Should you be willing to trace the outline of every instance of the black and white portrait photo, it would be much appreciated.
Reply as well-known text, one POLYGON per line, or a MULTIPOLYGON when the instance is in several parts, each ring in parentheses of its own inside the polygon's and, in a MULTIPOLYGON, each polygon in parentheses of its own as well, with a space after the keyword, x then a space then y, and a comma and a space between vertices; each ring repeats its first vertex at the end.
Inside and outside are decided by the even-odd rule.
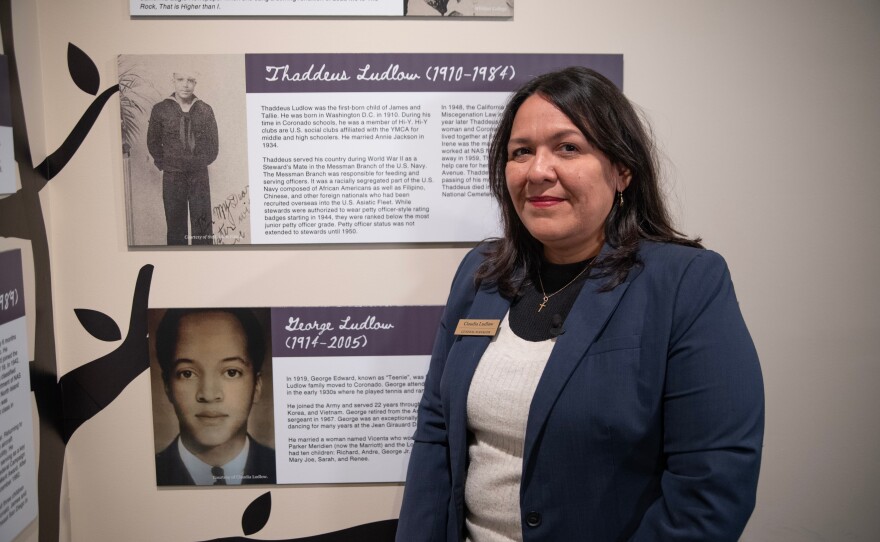
POLYGON ((155 446, 156 478, 157 486, 183 486, 276 484, 272 390, 271 347, 267 331, 268 309, 225 308, 149 310, 152 392, 155 446))
POLYGON ((123 160, 128 218, 128 240, 130 246, 239 244, 250 242, 248 193, 244 61, 240 55, 120 55, 118 59, 123 160))

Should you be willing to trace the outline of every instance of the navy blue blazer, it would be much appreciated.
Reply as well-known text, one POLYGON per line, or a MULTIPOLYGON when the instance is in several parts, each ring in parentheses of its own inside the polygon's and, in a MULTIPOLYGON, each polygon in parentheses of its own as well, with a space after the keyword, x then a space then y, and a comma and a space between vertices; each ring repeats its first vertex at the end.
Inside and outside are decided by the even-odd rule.
MULTIPOLYGON (((527 420, 520 497, 523 541, 722 541, 738 539, 753 509, 760 463, 764 420, 763 384, 757 354, 740 312, 726 264, 717 253, 675 245, 644 242, 639 253, 642 264, 631 271, 626 281, 607 293, 598 291, 604 279, 588 279, 568 316, 537 387, 527 420)), ((468 463, 466 405, 470 381, 491 338, 453 335, 458 321, 463 318, 502 319, 510 305, 494 288, 474 287, 474 272, 483 259, 479 246, 465 257, 456 275, 436 339, 419 411, 396 539, 401 542, 456 542, 464 539, 464 486, 468 463)))

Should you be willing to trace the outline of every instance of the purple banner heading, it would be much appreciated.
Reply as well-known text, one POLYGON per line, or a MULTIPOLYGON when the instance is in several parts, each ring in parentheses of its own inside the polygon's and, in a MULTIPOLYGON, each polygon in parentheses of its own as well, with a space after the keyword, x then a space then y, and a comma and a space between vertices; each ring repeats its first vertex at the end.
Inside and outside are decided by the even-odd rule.
POLYGON ((4 324, 25 316, 25 307, 23 293, 23 281, 21 251, 17 249, 0 253, 0 325, 4 324))
POLYGON ((621 89, 623 84, 623 56, 618 54, 424 54, 385 53, 381 54, 247 54, 245 60, 247 93, 373 92, 509 92, 518 88, 533 77, 554 70, 576 65, 592 68, 606 76, 621 89))
POLYGON ((418 355, 429 355, 432 351, 435 334, 443 310, 442 306, 379 306, 375 307, 295 307, 273 308, 271 312, 273 357, 316 357, 418 355))

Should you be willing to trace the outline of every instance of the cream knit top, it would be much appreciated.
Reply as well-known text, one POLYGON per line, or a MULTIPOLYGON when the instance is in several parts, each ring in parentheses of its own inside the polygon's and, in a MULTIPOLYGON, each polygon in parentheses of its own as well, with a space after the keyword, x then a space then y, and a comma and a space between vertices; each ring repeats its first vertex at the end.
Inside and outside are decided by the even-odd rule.
POLYGON ((496 336, 490 344, 479 362, 470 386, 467 404, 467 416, 470 438, 468 451, 470 460, 466 479, 465 492, 467 540, 471 542, 497 542, 522 541, 520 509, 520 490, 525 432, 531 402, 541 376, 555 342, 555 338, 537 342, 525 341, 512 332, 505 317, 496 336))

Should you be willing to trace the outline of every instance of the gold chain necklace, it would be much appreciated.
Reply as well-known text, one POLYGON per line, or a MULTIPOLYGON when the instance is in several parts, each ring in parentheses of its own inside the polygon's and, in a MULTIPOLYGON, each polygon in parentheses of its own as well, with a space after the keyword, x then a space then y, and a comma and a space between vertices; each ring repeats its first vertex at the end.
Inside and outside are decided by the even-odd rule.
POLYGON ((540 312, 546 305, 550 298, 557 294, 569 286, 590 269, 598 257, 598 255, 589 261, 584 269, 565 285, 554 292, 547 294, 544 288, 540 271, 538 274, 539 282, 543 299, 538 308, 537 312, 540 312))

